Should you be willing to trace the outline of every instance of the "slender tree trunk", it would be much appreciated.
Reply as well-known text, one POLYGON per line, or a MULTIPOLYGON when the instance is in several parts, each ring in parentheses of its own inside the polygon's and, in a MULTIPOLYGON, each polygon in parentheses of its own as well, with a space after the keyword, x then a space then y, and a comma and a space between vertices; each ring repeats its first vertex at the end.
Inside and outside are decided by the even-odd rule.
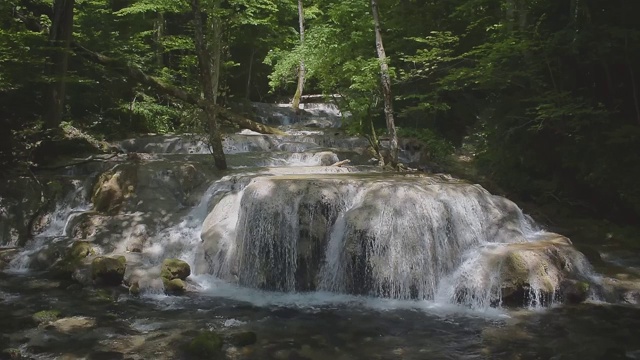
POLYGON ((245 98, 250 101, 251 91, 252 71, 254 58, 256 51, 255 49, 252 49, 250 56, 249 63, 248 73, 247 78, 247 82, 245 92, 245 98))
POLYGON ((212 55, 212 77, 213 99, 213 104, 218 105, 218 99, 220 83, 220 77, 222 66, 222 19, 216 14, 220 7, 220 0, 214 2, 212 14, 210 17, 211 21, 210 22, 212 38, 211 41, 211 48, 210 52, 212 55))
POLYGON ((50 63, 47 71, 53 81, 49 88, 47 112, 45 121, 47 129, 54 130, 58 128, 61 122, 64 109, 64 104, 66 89, 66 78, 68 66, 69 52, 73 29, 73 15, 75 0, 55 0, 53 12, 53 16, 49 39, 53 50, 50 59, 50 63))
MULTIPOLYGON (((292 107, 296 112, 299 111, 299 106, 301 97, 303 93, 306 69, 305 68, 304 59, 301 59, 298 72, 298 81, 296 91, 292 103, 292 107)), ((302 0, 298 0, 299 29, 300 33, 300 44, 303 45, 304 43, 304 15, 303 4, 302 0)))
POLYGON ((154 38, 155 46, 156 58, 156 62, 159 68, 164 67, 164 56, 163 52, 162 39, 164 35, 165 21, 164 16, 162 12, 158 12, 157 17, 155 21, 155 29, 156 29, 154 38))
POLYGON ((371 4, 375 27, 376 45, 377 52, 380 65, 380 71, 383 95, 384 103, 384 110, 387 128, 390 139, 390 160, 392 166, 396 166, 398 159, 398 142, 393 111, 393 101, 391 89, 391 84, 386 55, 383 44, 379 16, 378 11, 377 0, 371 0, 371 4))
POLYGON ((216 118, 215 90, 213 82, 212 65, 209 51, 204 34, 203 14, 201 9, 200 0, 191 0, 192 11, 194 16, 195 44, 200 72, 200 79, 203 95, 207 105, 203 108, 208 122, 209 134, 209 140, 216 168, 223 170, 227 168, 226 161, 222 146, 222 141, 221 130, 216 118))

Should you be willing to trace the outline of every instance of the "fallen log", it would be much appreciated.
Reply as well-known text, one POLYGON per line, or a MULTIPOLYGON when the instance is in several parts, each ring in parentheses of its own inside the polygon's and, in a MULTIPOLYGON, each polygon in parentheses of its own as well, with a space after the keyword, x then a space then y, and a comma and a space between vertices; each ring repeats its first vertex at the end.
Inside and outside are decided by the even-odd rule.
MULTIPOLYGON (((124 62, 90 50, 77 43, 73 42, 71 46, 73 50, 84 58, 92 62, 100 64, 124 75, 138 82, 151 87, 159 92, 204 109, 210 105, 202 98, 147 74, 138 68, 124 62)), ((219 105, 214 105, 214 109, 224 118, 242 127, 259 133, 268 134, 284 135, 284 132, 276 128, 256 122, 235 113, 219 105)))
POLYGON ((339 161, 331 165, 331 166, 340 167, 348 165, 351 161, 348 159, 344 159, 346 160, 339 161))

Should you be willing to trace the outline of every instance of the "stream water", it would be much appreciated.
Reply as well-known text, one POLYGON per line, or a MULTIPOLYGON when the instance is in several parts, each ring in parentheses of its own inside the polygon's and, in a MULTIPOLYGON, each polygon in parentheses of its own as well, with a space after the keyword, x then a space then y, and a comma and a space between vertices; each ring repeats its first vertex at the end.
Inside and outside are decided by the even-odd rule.
MULTIPOLYGON (((335 108, 323 105, 310 106, 304 117, 264 104, 255 106, 265 123, 282 125, 289 135, 267 136, 245 131, 227 136, 224 143, 230 169, 224 173, 214 172, 206 143, 195 138, 182 136, 152 136, 120 143, 126 153, 144 154, 143 161, 126 158, 96 168, 77 169, 65 174, 73 186, 51 212, 48 223, 37 236, 18 251, 0 277, 0 349, 17 348, 25 359, 184 359, 182 347, 200 331, 210 329, 224 336, 243 331, 255 332, 258 341, 247 346, 224 345, 224 358, 234 359, 640 359, 640 309, 635 305, 609 300, 603 280, 583 256, 558 235, 546 232, 509 200, 490 194, 480 187, 442 175, 384 173, 371 165, 365 140, 339 134, 340 117, 335 108), (91 241, 97 254, 123 254, 127 259, 127 278, 139 278, 141 296, 130 295, 127 288, 99 288, 54 278, 44 269, 76 240, 91 241), (98 214, 92 207, 89 192, 98 173, 123 166, 135 169, 135 191, 115 214, 98 214), (181 258, 192 266, 186 295, 168 297, 155 279, 160 262, 167 258, 181 258), (576 305, 565 304, 559 289, 566 275, 591 285, 586 301, 576 305), (514 306, 503 303, 510 295, 504 285, 522 267, 527 289, 514 306), (42 310, 59 310, 58 320, 39 325, 32 317, 42 310), (330 166, 344 159, 352 160, 348 167, 330 166), (131 252, 131 243, 142 238, 141 248, 131 252)), ((404 149, 403 159, 416 159, 416 154, 404 149)))

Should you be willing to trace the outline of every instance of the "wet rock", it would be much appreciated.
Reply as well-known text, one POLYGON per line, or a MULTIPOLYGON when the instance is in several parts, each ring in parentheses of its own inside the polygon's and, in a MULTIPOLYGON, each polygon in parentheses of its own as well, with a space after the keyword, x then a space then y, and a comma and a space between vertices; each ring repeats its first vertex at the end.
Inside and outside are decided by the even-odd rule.
POLYGON ((66 252, 63 258, 56 262, 52 267, 52 272, 57 276, 61 278, 71 278, 74 273, 81 264, 85 258, 91 255, 95 255, 95 251, 91 243, 86 241, 75 241, 72 245, 66 252))
POLYGON ((115 360, 124 359, 124 354, 120 352, 114 351, 97 351, 97 352, 90 353, 88 359, 91 360, 115 360))
POLYGON ((32 318, 36 323, 40 324, 44 324, 52 322, 56 320, 60 315, 60 311, 56 310, 44 310, 36 313, 32 316, 32 318))
POLYGON ((23 359, 21 351, 18 349, 13 348, 9 348, 9 349, 2 350, 2 352, 0 352, 0 360, 18 360, 23 359))
POLYGON ((183 280, 179 279, 174 279, 168 280, 170 279, 163 278, 162 280, 163 282, 165 293, 169 295, 179 295, 183 294, 186 290, 186 284, 183 280))
POLYGON ((161 276, 166 279, 170 280, 177 279, 184 280, 191 274, 191 270, 189 264, 184 261, 177 259, 165 259, 162 264, 161 276))
POLYGON ((240 347, 251 345, 257 342, 257 335, 253 332, 247 331, 245 332, 241 332, 233 333, 227 336, 226 340, 232 345, 240 347))
POLYGON ((576 304, 581 303, 587 300, 591 286, 588 282, 569 279, 565 279, 560 285, 561 295, 563 301, 568 304, 576 304))
POLYGON ((135 282, 129 286, 129 291, 130 295, 135 296, 139 296, 141 291, 140 288, 139 283, 137 282, 135 282))
POLYGON ((147 231, 147 227, 143 224, 137 224, 131 230, 127 238, 126 243, 126 251, 133 252, 142 252, 143 248, 147 241, 149 237, 147 231))
POLYGON ((184 347, 184 351, 190 358, 201 359, 213 359, 222 358, 222 351, 223 340, 217 333, 210 331, 203 331, 184 347))
POLYGON ((539 240, 507 244, 497 244, 483 247, 476 257, 462 267, 468 271, 461 271, 453 282, 458 284, 457 300, 464 303, 481 302, 487 304, 513 306, 546 306, 555 301, 564 301, 572 303, 583 301, 588 296, 590 288, 586 275, 592 271, 591 266, 583 254, 576 250, 568 239, 556 234, 549 233, 539 240), (492 279, 490 284, 488 279, 492 279))
POLYGON ((120 209, 123 205, 126 199, 130 197, 136 187, 137 177, 136 167, 131 165, 122 165, 100 175, 94 187, 92 198, 92 202, 97 211, 110 214, 118 213, 120 209))
POLYGON ((114 257, 107 257, 101 256, 94 259, 91 266, 92 268, 92 278, 96 284, 108 286, 116 286, 121 284, 126 270, 126 259, 124 256, 114 257))
POLYGON ((584 301, 588 294, 589 286, 583 282, 570 279, 572 275, 569 270, 574 264, 585 260, 582 254, 573 248, 568 240, 562 236, 553 239, 527 244, 512 245, 505 255, 501 271, 502 284, 501 289, 504 303, 522 306, 531 300, 546 302, 552 301, 553 293, 561 294, 565 293, 567 302, 577 302, 584 301), (530 299, 532 290, 540 299, 530 299))
POLYGON ((67 334, 73 333, 86 330, 95 326, 96 322, 94 319, 86 317, 80 316, 76 316, 72 317, 62 318, 52 322, 51 325, 54 328, 59 332, 67 334))
POLYGON ((6 268, 13 258, 18 252, 18 248, 0 248, 0 270, 6 268))

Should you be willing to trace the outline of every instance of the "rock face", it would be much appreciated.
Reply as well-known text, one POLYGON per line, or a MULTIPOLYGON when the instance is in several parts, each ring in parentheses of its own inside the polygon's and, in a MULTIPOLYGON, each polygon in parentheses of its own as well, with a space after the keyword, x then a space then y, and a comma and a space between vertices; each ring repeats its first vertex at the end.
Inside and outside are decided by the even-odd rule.
POLYGON ((124 256, 114 257, 105 257, 101 256, 94 259, 91 266, 92 270, 92 278, 96 284, 108 286, 116 286, 121 284, 126 270, 126 259, 124 256))

